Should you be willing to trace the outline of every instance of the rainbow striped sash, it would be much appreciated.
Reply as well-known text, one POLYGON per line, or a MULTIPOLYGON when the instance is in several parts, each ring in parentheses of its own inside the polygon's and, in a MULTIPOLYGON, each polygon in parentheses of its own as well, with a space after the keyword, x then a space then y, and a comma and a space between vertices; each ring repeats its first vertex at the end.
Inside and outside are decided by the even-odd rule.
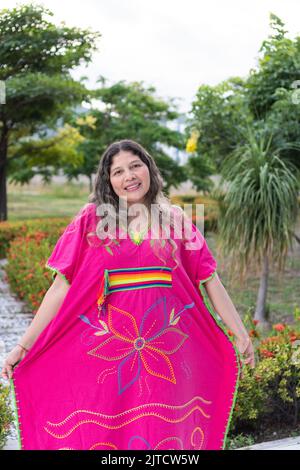
POLYGON ((172 268, 160 266, 152 266, 150 267, 130 268, 106 270, 105 269, 103 278, 101 282, 97 303, 99 312, 104 310, 104 305, 107 295, 113 292, 140 289, 155 287, 172 287, 172 268))

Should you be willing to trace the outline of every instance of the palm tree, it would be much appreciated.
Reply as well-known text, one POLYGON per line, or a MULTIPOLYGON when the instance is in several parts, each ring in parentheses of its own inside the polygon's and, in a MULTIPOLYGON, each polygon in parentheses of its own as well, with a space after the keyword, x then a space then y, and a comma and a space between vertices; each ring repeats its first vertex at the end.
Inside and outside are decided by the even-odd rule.
POLYGON ((248 267, 253 266, 260 271, 260 283, 258 292, 254 319, 259 321, 262 327, 268 325, 266 310, 266 302, 270 261, 278 263, 278 271, 282 272, 285 264, 287 252, 291 243, 293 228, 296 222, 298 211, 299 174, 295 166, 279 157, 281 148, 274 148, 272 136, 266 131, 258 132, 248 128, 244 136, 244 144, 238 147, 226 159, 223 166, 221 184, 225 179, 228 183, 228 188, 223 200, 223 209, 221 213, 219 229, 220 235, 220 244, 225 255, 230 256, 243 282, 248 267))

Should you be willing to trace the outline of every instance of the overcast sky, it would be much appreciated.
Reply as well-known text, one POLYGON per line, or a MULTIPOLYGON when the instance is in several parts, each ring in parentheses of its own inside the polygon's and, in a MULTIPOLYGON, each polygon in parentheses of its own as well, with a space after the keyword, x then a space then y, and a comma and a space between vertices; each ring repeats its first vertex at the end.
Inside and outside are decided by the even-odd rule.
MULTIPOLYGON (((94 54, 93 61, 87 68, 81 66, 73 75, 77 78, 86 74, 89 78, 89 85, 94 86, 99 75, 104 75, 111 84, 119 80, 134 81, 144 81, 145 85, 154 85, 157 90, 157 95, 165 98, 172 97, 178 98, 179 110, 183 112, 189 111, 191 103, 199 85, 204 83, 213 85, 231 76, 246 76, 250 68, 255 65, 259 47, 270 32, 269 25, 269 13, 273 12, 283 20, 292 37, 300 33, 300 0, 208 0, 71 0, 45 0, 39 2, 54 12, 54 22, 65 21, 68 26, 88 27, 101 32, 102 36, 99 41, 99 52, 94 54)), ((0 0, 0 8, 13 7, 20 3, 12 0, 0 0)))

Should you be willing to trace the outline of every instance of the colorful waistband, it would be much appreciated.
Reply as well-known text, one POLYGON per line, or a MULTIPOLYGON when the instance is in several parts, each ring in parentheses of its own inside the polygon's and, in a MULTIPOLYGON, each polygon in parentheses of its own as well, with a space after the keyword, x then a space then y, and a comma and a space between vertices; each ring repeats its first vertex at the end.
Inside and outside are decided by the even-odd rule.
POLYGON ((172 287, 172 268, 160 266, 154 266, 152 267, 129 268, 119 269, 105 270, 99 291, 97 303, 99 311, 107 295, 113 292, 140 289, 155 287, 172 287))

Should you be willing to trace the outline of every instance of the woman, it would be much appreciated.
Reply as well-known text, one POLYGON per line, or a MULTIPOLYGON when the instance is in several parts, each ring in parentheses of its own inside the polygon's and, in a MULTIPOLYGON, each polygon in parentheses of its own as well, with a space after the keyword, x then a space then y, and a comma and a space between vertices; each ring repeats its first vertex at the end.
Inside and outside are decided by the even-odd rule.
POLYGON ((2 375, 10 378, 15 400, 20 449, 122 450, 127 449, 224 449, 231 416, 236 399, 242 362, 239 355, 245 355, 244 363, 254 367, 253 346, 246 330, 216 272, 217 264, 208 247, 205 239, 195 225, 190 223, 189 236, 178 237, 179 222, 188 220, 178 208, 174 208, 162 193, 162 178, 153 159, 142 146, 133 141, 123 140, 110 145, 101 157, 92 195, 59 239, 46 265, 53 271, 54 281, 47 292, 33 321, 17 345, 6 358, 2 375), (234 334, 234 341, 228 336, 224 323, 234 334))

